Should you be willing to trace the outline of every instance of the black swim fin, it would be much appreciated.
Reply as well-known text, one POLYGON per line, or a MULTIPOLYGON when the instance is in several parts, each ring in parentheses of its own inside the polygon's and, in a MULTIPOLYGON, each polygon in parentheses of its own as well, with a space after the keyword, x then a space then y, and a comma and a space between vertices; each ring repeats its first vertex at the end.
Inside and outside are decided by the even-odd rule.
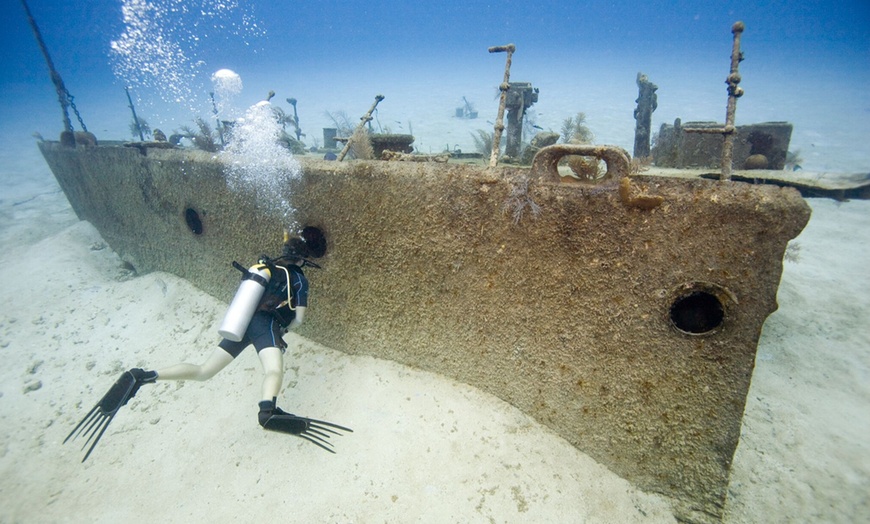
POLYGON ((130 398, 134 397, 141 385, 155 382, 158 374, 154 371, 147 371, 139 368, 135 368, 124 372, 104 396, 69 434, 63 443, 80 436, 88 437, 81 449, 92 443, 81 462, 85 462, 115 416, 122 406, 126 405, 130 398))
POLYGON ((259 403, 260 410, 258 418, 261 426, 267 430, 289 434, 302 438, 334 454, 332 443, 328 440, 331 435, 343 435, 338 431, 353 432, 352 429, 329 422, 305 417, 301 417, 287 413, 276 406, 276 398, 271 401, 263 401, 259 403))

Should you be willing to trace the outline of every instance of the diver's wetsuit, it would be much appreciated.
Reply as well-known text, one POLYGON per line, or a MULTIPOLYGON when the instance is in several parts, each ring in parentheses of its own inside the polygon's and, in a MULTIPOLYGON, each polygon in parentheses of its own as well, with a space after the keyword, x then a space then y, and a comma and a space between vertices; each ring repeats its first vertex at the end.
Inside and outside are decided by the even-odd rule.
MULTIPOLYGON (((287 294, 287 275, 279 265, 275 270, 246 331, 240 342, 223 339, 218 345, 234 358, 238 356, 248 345, 253 344, 258 353, 263 349, 269 347, 277 347, 283 352, 287 346, 281 337, 295 316, 295 312, 286 304, 287 294)), ((307 307, 309 286, 307 279, 299 266, 291 265, 286 266, 289 273, 292 287, 293 307, 307 307)))

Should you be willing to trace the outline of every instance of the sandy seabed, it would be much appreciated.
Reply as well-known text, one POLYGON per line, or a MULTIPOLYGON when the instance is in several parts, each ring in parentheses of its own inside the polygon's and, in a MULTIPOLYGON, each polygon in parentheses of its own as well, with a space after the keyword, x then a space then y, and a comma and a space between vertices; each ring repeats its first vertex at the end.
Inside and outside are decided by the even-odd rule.
MULTIPOLYGON (((675 522, 665 499, 640 491, 513 407, 474 388, 440 376, 370 357, 350 356, 290 334, 281 406, 294 412, 351 426, 355 433, 334 438, 337 454, 333 456, 298 438, 262 431, 255 421, 262 369, 252 348, 208 383, 162 383, 144 387, 119 414, 90 459, 82 465, 81 442, 61 444, 69 432, 125 369, 202 361, 219 341, 215 329, 227 306, 168 273, 132 275, 89 223, 79 222, 45 167, 25 169, 4 179, 0 207, 0 282, 0 522, 258 522, 273 518, 285 522, 574 522, 600 523, 675 522)), ((870 334, 866 323, 870 309, 870 202, 811 199, 813 214, 807 229, 794 241, 797 257, 786 262, 779 294, 780 308, 765 325, 731 476, 725 522, 854 522, 870 520, 870 334)), ((316 315, 317 290, 313 288, 311 314, 316 315)))

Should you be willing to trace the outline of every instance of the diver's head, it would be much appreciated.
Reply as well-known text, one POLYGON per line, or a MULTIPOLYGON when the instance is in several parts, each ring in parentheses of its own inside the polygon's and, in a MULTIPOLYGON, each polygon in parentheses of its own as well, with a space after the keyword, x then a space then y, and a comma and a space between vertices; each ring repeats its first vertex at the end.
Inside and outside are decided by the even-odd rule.
POLYGON ((321 229, 311 226, 307 226, 301 232, 300 237, 290 238, 290 233, 285 230, 284 235, 284 244, 282 258, 286 263, 298 265, 299 267, 308 266, 319 268, 321 267, 313 262, 312 258, 320 258, 326 253, 327 247, 326 238, 321 229))
POLYGON ((306 242, 300 238, 290 238, 284 245, 282 256, 287 262, 297 265, 301 265, 306 259, 310 257, 310 251, 306 242))

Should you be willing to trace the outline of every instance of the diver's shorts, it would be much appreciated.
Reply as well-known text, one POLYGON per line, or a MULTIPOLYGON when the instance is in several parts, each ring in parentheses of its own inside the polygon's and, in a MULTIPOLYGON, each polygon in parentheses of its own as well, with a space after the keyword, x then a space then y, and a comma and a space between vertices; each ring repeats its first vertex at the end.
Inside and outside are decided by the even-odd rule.
POLYGON ((281 336, 283 333, 283 329, 280 323, 276 321, 272 315, 265 312, 257 311, 253 316, 242 340, 238 342, 231 341, 227 339, 222 339, 218 346, 226 351, 234 358, 238 356, 248 345, 253 344, 258 353, 263 349, 269 347, 278 347, 283 353, 287 345, 281 336))

